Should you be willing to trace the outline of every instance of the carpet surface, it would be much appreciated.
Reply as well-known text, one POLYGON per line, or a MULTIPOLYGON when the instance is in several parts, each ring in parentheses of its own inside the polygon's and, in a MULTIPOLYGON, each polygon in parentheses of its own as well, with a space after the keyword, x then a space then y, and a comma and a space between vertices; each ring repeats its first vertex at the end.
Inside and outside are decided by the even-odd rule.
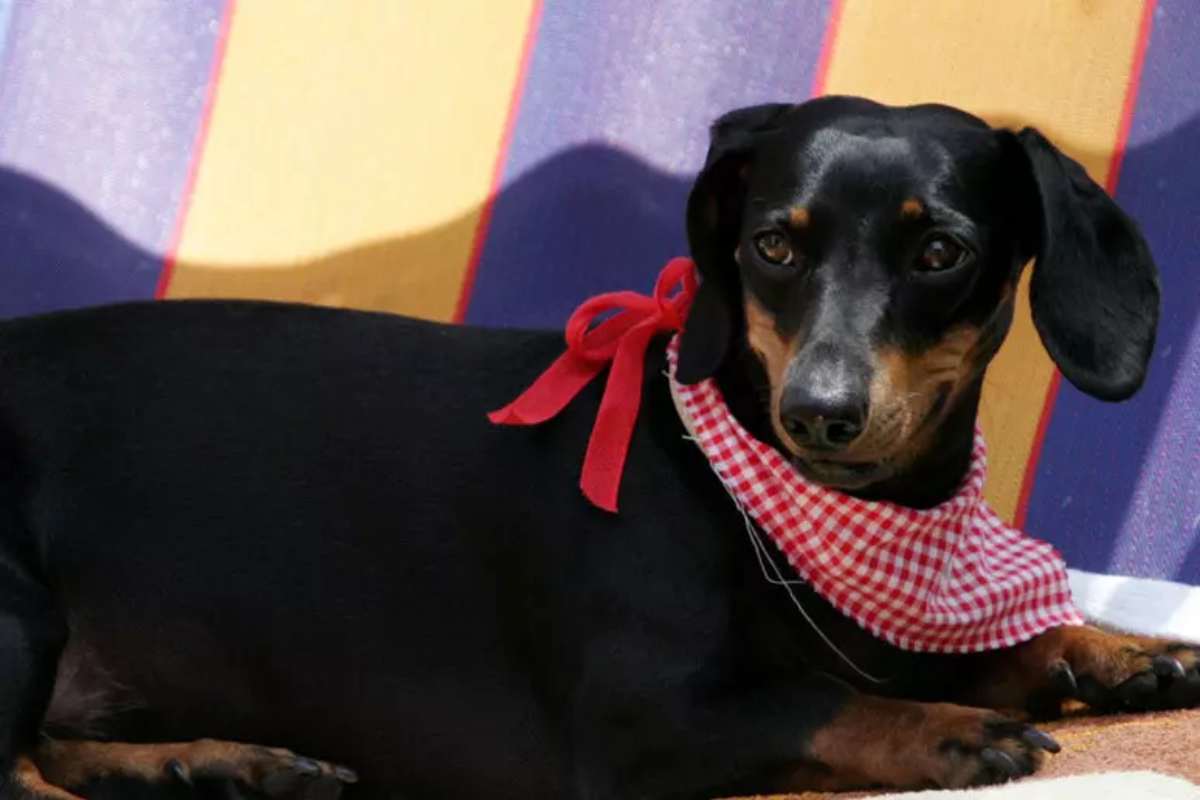
POLYGON ((1094 800, 1098 797, 1119 798, 1123 800, 1200 800, 1200 787, 1186 780, 1152 772, 1140 771, 1096 774, 1032 780, 1000 787, 949 792, 926 792, 878 797, 871 800, 1094 800))
MULTIPOLYGON (((1063 750, 1058 756, 1050 756, 1038 775, 1039 779, 1110 772, 1151 771, 1200 783, 1200 709, 1186 711, 1104 717, 1078 716, 1041 726, 1061 743, 1063 750)), ((772 800, 847 800, 873 796, 861 793, 808 793, 796 795, 775 796, 772 800)), ((1129 795, 1106 792, 1094 796, 1110 796, 1133 800, 1129 795)))

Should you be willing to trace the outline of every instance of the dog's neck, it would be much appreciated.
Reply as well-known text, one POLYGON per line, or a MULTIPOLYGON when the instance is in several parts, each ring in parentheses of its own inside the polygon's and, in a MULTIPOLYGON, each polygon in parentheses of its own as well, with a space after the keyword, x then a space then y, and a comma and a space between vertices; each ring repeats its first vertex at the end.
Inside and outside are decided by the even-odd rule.
MULTIPOLYGON (((957 492, 969 466, 982 381, 982 376, 962 392, 934 433, 924 453, 902 472, 886 480, 849 493, 862 499, 884 500, 912 508, 929 508, 949 499, 957 492)), ((769 417, 769 412, 763 400, 767 379, 760 363, 750 350, 746 348, 727 358, 715 376, 732 414, 747 431, 760 440, 782 449, 769 417)))

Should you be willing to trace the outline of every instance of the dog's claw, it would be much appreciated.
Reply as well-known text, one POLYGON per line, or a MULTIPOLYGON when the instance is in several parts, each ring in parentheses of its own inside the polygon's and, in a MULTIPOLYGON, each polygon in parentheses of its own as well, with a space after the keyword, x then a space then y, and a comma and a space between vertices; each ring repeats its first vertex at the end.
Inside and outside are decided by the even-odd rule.
POLYGON ((1153 706, 1154 700, 1159 690, 1159 679, 1153 672, 1143 672, 1128 679, 1117 687, 1117 697, 1122 705, 1127 708, 1148 708, 1153 706))
POLYGON ((191 786, 192 782, 189 772, 181 761, 177 759, 171 759, 163 766, 169 776, 185 785, 191 786))
POLYGON ((1002 750, 986 746, 980 753, 980 758, 983 762, 1009 779, 1016 777, 1022 772, 1014 758, 1002 750))
POLYGON ((1064 660, 1058 660, 1051 666, 1050 675, 1052 685, 1063 697, 1076 697, 1079 692, 1079 686, 1070 664, 1064 660))
POLYGON ((299 774, 307 776, 314 776, 320 774, 321 768, 319 763, 311 759, 303 757, 297 757, 293 763, 294 768, 299 774))
POLYGON ((1035 728, 1029 727, 1022 735, 1022 739, 1030 745, 1055 754, 1061 752, 1061 745, 1053 738, 1049 735, 1035 728))
POLYGON ((1152 667, 1155 674, 1160 677, 1178 679, 1186 677, 1187 672, 1179 660, 1169 655, 1157 655, 1152 662, 1152 667))

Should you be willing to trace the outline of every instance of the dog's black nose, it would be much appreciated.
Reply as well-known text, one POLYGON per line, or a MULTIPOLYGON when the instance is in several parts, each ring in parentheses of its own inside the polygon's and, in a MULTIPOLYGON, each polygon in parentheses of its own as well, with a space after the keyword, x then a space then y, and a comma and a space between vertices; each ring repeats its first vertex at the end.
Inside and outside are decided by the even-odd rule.
POLYGON ((843 449, 862 434, 867 416, 866 398, 857 392, 840 390, 822 391, 801 384, 787 387, 781 399, 780 415, 784 427, 798 445, 820 449, 843 449))

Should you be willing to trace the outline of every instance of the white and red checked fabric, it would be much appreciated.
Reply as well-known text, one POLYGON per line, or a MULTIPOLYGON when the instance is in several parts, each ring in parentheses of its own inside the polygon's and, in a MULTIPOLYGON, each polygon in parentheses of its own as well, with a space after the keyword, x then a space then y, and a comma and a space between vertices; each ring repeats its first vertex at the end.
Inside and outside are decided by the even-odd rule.
POLYGON ((1016 645, 1056 626, 1083 624, 1083 618, 1072 602, 1065 564, 1053 547, 1005 524, 982 498, 986 470, 986 447, 977 429, 969 470, 957 495, 932 509, 916 510, 885 502, 861 500, 807 481, 778 450, 750 436, 732 415, 712 379, 685 386, 674 380, 678 335, 668 347, 671 389, 684 424, 733 498, 778 547, 795 571, 831 604, 874 635, 908 651, 973 653, 1016 645))
MULTIPOLYGON (((832 605, 877 636, 908 651, 973 652, 1012 646, 1055 626, 1083 623, 1072 602, 1065 566, 1055 549, 1004 524, 982 499, 987 457, 982 437, 977 431, 969 473, 957 495, 934 509, 916 510, 885 503, 859 500, 806 481, 779 451, 753 438, 734 420, 712 380, 685 387, 674 380, 678 335, 668 346, 672 392, 682 419, 735 501, 770 537, 800 576, 832 605)), ((583 302, 567 323, 565 352, 512 402, 488 415, 495 425, 539 425, 560 413, 582 389, 607 367, 609 374, 581 470, 580 488, 595 506, 616 513, 619 487, 641 401, 645 352, 654 335, 683 328, 699 285, 693 262, 678 257, 663 267, 651 296, 614 291, 583 302)))

